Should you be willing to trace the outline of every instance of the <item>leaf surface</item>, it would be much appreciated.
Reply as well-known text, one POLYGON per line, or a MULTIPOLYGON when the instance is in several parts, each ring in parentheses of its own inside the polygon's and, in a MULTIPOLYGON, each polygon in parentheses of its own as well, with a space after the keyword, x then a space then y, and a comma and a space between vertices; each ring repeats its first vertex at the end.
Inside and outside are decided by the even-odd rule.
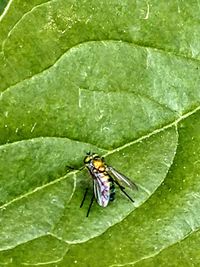
POLYGON ((140 1, 77 1, 51 0, 13 1, 0 1, 0 204, 0 265, 5 266, 99 266, 100 261, 102 266, 199 266, 198 256, 200 219, 199 206, 200 144, 199 38, 199 5, 194 1, 140 1), (92 194, 92 180, 87 171, 82 169, 84 156, 89 150, 104 156, 106 162, 134 181, 139 187, 138 191, 126 190, 135 201, 133 205, 116 187, 116 200, 105 209, 93 204, 89 218, 85 218, 92 194), (90 189, 83 207, 79 209, 86 187, 90 189))

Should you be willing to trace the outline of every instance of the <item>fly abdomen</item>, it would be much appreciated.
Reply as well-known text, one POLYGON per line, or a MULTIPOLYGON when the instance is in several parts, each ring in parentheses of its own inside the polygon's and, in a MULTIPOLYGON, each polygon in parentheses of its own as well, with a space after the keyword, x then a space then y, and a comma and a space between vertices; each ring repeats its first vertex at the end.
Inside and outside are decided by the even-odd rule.
POLYGON ((115 198, 115 186, 113 180, 111 183, 110 190, 110 194, 109 201, 113 201, 115 198))

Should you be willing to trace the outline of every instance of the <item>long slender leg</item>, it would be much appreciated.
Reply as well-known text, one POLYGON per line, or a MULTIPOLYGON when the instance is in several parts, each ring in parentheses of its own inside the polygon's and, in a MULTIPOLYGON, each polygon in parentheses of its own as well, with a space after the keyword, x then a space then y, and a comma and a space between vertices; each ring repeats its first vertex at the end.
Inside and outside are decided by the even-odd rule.
POLYGON ((67 165, 65 167, 65 171, 68 173, 75 170, 75 168, 67 165))
POLYGON ((86 188, 83 198, 81 203, 80 208, 83 206, 86 196, 88 192, 88 188, 86 188))
POLYGON ((65 167, 71 170, 75 170, 75 168, 71 166, 67 165, 65 167))
POLYGON ((90 216, 89 215, 90 210, 93 203, 95 196, 93 192, 93 195, 91 199, 91 200, 87 213, 86 217, 90 216))
POLYGON ((83 166, 78 169, 74 167, 67 165, 65 166, 66 170, 67 171, 71 170, 71 171, 75 170, 79 170, 80 171, 84 169, 86 167, 84 166, 83 166))
POLYGON ((118 185, 120 189, 127 197, 128 198, 133 202, 135 201, 124 191, 125 188, 118 183, 118 182, 114 180, 114 182, 118 185))

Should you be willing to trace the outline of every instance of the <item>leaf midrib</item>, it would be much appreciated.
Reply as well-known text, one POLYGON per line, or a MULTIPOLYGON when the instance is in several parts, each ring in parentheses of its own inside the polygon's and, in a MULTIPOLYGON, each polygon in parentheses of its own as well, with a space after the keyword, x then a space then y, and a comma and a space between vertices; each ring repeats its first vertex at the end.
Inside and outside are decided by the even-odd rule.
MULTIPOLYGON (((200 110, 200 105, 196 107, 196 108, 189 112, 183 115, 173 122, 164 126, 164 127, 159 128, 150 133, 130 142, 123 145, 110 151, 109 151, 103 155, 105 157, 114 153, 122 150, 132 145, 142 141, 154 135, 171 127, 176 126, 181 121, 187 118, 195 113, 200 110)), ((37 192, 53 184, 55 184, 65 179, 70 175, 75 175, 81 170, 77 169, 79 170, 75 170, 68 173, 64 176, 60 177, 57 179, 39 187, 37 187, 33 190, 23 195, 21 195, 14 199, 0 206, 0 210, 5 208, 12 204, 13 203, 37 192)), ((14 143, 10 144, 13 145, 14 143)), ((17 141, 20 142, 22 141, 17 141)))

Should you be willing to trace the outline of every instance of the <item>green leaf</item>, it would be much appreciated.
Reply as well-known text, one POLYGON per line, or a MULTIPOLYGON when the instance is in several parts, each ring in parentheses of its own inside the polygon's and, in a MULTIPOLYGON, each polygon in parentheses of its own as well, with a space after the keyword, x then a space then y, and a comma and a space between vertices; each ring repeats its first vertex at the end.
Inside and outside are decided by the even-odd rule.
POLYGON ((199 256, 196 248, 200 245, 199 234, 200 225, 199 200, 200 185, 199 180, 200 131, 199 50, 199 10, 198 3, 184 0, 180 3, 172 1, 108 1, 52 1, 34 0, 30 1, 0 1, 0 92, 0 266, 101 266, 126 266, 199 266, 199 256), (104 156, 107 163, 126 175, 138 185, 139 191, 126 190, 135 201, 134 205, 116 188, 116 200, 105 209, 94 203, 88 218, 86 216, 92 193, 92 180, 86 170, 82 169, 84 156, 89 150, 104 156), (83 207, 79 207, 87 186, 89 192, 83 207))
POLYGON ((4 12, 5 8, 8 3, 8 0, 1 0, 0 3, 0 14, 2 14, 4 12))
POLYGON ((69 249, 65 242, 59 240, 49 235, 45 235, 47 236, 38 237, 38 238, 21 245, 17 246, 17 247, 10 251, 6 251, 2 252, 1 262, 4 267, 4 265, 13 266, 21 266, 22 262, 22 261, 28 265, 39 265, 43 263, 44 262, 48 263, 49 262, 55 261, 55 262, 60 260, 66 253, 69 249))
POLYGON ((65 266, 67 265, 74 266, 76 262, 80 263, 84 266, 90 265, 97 266, 100 259, 102 265, 113 266, 146 266, 153 266, 157 265, 161 266, 165 266, 168 258, 168 266, 188 266, 188 262, 198 267, 199 258, 199 254, 195 252, 199 243, 198 235, 194 233, 199 229, 200 224, 199 203, 199 192, 200 188, 199 177, 200 168, 199 161, 200 146, 199 148, 200 136, 200 127, 198 122, 200 117, 200 111, 180 123, 178 128, 179 138, 176 154, 173 164, 163 183, 147 202, 133 212, 125 219, 120 223, 109 229, 105 234, 87 242, 73 247, 66 255, 65 259, 61 262, 60 266, 65 266), (181 250, 186 259, 184 264, 178 256, 173 258, 169 254, 176 253, 177 249, 182 247, 182 243, 185 250, 181 250), (95 257, 95 263, 92 252, 98 250, 98 254, 95 257), (107 253, 108 248, 106 244, 115 251, 107 253), (184 239, 193 233, 189 238, 190 242, 184 239), (161 255, 166 255, 167 259, 166 258, 161 255), (82 256, 87 254, 87 257, 82 256))

